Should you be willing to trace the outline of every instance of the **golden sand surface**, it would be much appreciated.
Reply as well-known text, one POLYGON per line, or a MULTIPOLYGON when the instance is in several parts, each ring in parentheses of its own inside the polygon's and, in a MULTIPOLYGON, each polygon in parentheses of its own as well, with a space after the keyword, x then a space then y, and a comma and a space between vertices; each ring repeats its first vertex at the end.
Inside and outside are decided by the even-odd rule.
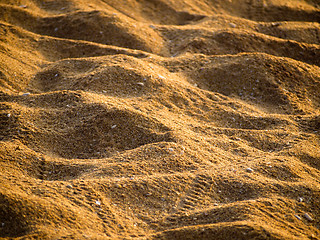
POLYGON ((0 239, 248 239, 320 239, 320 2, 316 0, 0 0, 0 239))

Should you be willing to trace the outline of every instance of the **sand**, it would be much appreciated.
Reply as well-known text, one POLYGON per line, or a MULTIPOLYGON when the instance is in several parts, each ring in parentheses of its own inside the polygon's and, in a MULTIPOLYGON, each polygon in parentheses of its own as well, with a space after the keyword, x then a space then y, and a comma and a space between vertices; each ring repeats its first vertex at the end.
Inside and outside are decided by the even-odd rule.
POLYGON ((0 0, 0 239, 266 239, 320 239, 320 2, 315 0, 120 0, 0 0))

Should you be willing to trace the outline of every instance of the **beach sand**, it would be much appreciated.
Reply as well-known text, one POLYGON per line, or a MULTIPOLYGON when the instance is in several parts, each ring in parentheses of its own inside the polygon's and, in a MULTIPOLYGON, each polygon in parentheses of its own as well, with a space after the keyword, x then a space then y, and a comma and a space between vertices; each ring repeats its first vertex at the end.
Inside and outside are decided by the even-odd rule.
POLYGON ((0 0, 0 239, 268 239, 320 239, 320 2, 314 0, 91 0, 0 0))

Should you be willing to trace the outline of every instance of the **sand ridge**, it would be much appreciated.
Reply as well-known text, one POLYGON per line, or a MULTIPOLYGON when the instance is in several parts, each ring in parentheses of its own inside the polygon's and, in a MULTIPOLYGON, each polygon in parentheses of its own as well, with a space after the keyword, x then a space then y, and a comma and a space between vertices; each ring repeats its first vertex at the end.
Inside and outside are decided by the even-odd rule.
POLYGON ((205 1, 201 0, 119 0, 115 1, 61 0, 0 0, 0 238, 9 239, 320 239, 320 117, 319 113, 320 97, 320 6, 316 0, 292 0, 288 1, 256 0, 205 1))

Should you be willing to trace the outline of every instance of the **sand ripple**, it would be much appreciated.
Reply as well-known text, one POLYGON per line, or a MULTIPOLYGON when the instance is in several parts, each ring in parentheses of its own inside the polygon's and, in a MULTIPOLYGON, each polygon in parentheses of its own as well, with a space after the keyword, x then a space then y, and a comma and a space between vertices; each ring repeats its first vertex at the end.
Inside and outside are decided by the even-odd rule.
POLYGON ((222 239, 320 239, 320 142, 319 138, 320 124, 320 11, 318 1, 276 1, 270 0, 208 1, 196 0, 174 1, 167 0, 149 1, 85 1, 35 1, 0 1, 0 224, 0 237, 8 239, 222 239))

